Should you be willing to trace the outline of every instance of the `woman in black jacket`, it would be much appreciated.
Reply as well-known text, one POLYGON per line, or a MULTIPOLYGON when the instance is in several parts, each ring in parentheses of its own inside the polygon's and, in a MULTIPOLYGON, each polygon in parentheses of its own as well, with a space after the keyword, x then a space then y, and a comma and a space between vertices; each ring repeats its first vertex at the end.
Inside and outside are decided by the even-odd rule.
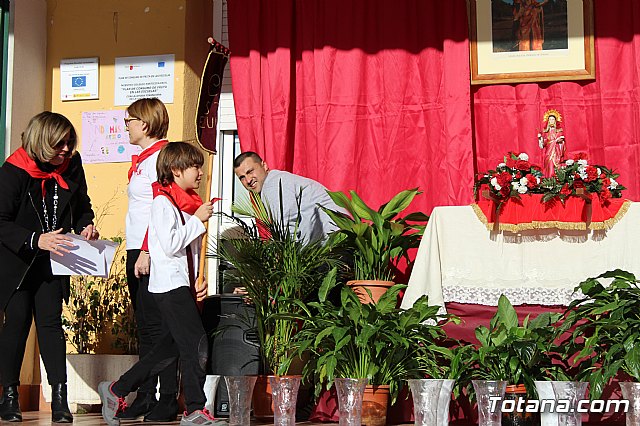
POLYGON ((65 233, 74 231, 88 239, 96 239, 99 235, 92 222, 94 217, 88 195, 85 176, 80 157, 76 152, 76 132, 70 121, 59 113, 43 112, 32 118, 22 136, 22 146, 9 157, 0 169, 0 270, 2 274, 0 281, 0 382, 3 388, 3 394, 0 400, 0 419, 7 421, 22 421, 22 416, 18 401, 18 387, 23 356, 32 318, 35 319, 39 347, 52 389, 52 422, 71 423, 73 419, 67 404, 65 355, 66 344, 61 322, 62 300, 69 300, 69 276, 53 276, 50 261, 50 252, 61 256, 70 251, 65 247, 74 246, 65 233))

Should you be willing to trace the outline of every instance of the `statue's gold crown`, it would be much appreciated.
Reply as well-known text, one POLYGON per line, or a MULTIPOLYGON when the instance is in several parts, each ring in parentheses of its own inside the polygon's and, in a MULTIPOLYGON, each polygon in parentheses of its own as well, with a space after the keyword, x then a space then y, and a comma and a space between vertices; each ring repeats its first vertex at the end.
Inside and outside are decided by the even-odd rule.
POLYGON ((558 110, 554 109, 551 109, 546 111, 544 115, 543 120, 546 124, 550 116, 554 116, 556 118, 556 122, 562 122, 562 117, 558 110))

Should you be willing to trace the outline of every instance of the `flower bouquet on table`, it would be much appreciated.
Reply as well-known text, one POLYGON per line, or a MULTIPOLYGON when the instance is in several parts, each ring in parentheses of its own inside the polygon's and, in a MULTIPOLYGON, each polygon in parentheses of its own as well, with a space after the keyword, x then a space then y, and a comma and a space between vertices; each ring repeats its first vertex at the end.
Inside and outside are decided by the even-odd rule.
POLYGON ((541 202, 546 202, 559 199, 563 204, 568 196, 572 196, 581 195, 577 192, 597 194, 601 203, 606 204, 612 198, 621 198, 622 192, 626 188, 617 182, 619 175, 613 172, 612 170, 600 165, 589 165, 586 153, 578 153, 574 157, 563 162, 555 169, 556 175, 552 177, 545 177, 540 185, 543 189, 544 195, 541 202))
POLYGON ((520 153, 510 152, 504 157, 504 161, 497 165, 496 170, 490 170, 484 174, 477 177, 474 186, 474 195, 477 200, 478 192, 483 186, 487 186, 492 197, 501 205, 511 197, 520 198, 520 194, 535 193, 541 193, 542 189, 540 185, 543 175, 540 167, 529 162, 529 156, 525 153, 520 153))

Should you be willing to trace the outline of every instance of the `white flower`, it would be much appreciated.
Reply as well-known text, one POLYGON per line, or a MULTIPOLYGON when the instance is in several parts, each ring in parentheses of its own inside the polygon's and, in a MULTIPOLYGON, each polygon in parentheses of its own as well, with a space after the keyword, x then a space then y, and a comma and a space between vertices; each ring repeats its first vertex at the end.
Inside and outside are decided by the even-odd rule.
POLYGON ((579 172, 579 175, 582 180, 586 180, 588 177, 587 173, 585 172, 579 172))
POLYGON ((517 188, 518 193, 523 194, 527 193, 528 189, 526 185, 522 186, 522 185, 517 188))
POLYGON ((496 176, 495 178, 494 176, 490 181, 491 185, 498 191, 499 191, 503 188, 498 184, 496 176))
POLYGON ((541 180, 539 176, 538 178, 536 175, 536 178, 537 184, 540 184, 541 180))
POLYGON ((616 189, 618 185, 617 181, 613 178, 610 178, 610 184, 608 188, 611 189, 616 189))
POLYGON ((503 163, 499 163, 497 166, 497 168, 504 168, 506 167, 506 163, 502 162, 503 163))
POLYGON ((597 173, 598 177, 600 176, 602 172, 600 168, 597 168, 597 173))
POLYGON ((565 162, 567 166, 570 166, 574 164, 574 160, 570 159, 569 160, 565 160, 567 161, 565 162))
POLYGON ((521 186, 520 185, 519 183, 514 181, 513 183, 512 181, 512 185, 513 189, 519 190, 517 189, 521 186))
POLYGON ((526 153, 520 153, 518 157, 520 160, 524 161, 528 161, 529 157, 526 153))
POLYGON ((577 161, 579 165, 585 166, 589 165, 588 164, 587 160, 583 159, 581 159, 577 161))
POLYGON ((519 185, 527 186, 528 184, 528 179, 526 177, 522 177, 519 182, 521 184, 519 185))

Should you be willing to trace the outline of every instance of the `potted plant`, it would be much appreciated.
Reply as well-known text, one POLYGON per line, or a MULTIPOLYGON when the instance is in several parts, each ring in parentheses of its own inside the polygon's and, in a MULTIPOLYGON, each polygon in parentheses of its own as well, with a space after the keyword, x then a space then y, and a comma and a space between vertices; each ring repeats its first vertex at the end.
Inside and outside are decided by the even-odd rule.
MULTIPOLYGON (((600 398, 606 385, 614 378, 619 378, 624 397, 630 401, 630 406, 635 407, 633 401, 640 397, 640 348, 637 343, 640 339, 640 283, 632 273, 617 269, 586 280, 576 288, 584 294, 583 298, 578 299, 571 303, 567 311, 567 322, 575 327, 572 336, 574 345, 583 349, 577 354, 576 359, 581 360, 590 365, 586 370, 590 384, 590 397, 594 399, 600 398), (600 282, 601 278, 610 282, 607 287, 600 282)), ((632 409, 626 416, 636 416, 640 413, 634 413, 632 409)))
POLYGON ((412 224, 408 222, 426 222, 429 218, 421 212, 412 213, 402 218, 398 217, 420 192, 415 188, 400 192, 389 201, 375 210, 367 205, 354 191, 350 191, 350 197, 342 192, 329 192, 330 196, 337 205, 349 213, 323 208, 338 227, 338 236, 353 254, 353 271, 354 279, 346 284, 356 287, 367 287, 369 291, 355 289, 365 301, 368 295, 375 301, 392 285, 395 277, 393 269, 402 257, 409 262, 408 251, 418 246, 426 225, 417 223, 412 224))
MULTIPOLYGON (((502 295, 498 302, 498 308, 488 327, 478 326, 474 332, 479 343, 475 351, 470 352, 470 365, 474 366, 471 377, 478 380, 505 381, 509 385, 506 390, 507 398, 516 399, 521 397, 525 399, 535 397, 535 382, 538 378, 557 370, 548 354, 549 349, 557 337, 560 329, 558 322, 562 314, 545 312, 532 319, 527 316, 520 324, 516 311, 506 296, 502 295)), ((503 418, 503 424, 532 424, 536 420, 528 413, 508 413, 503 418), (515 416, 524 415, 523 419, 516 420, 515 416)))
POLYGON ((437 342, 446 336, 437 321, 451 318, 438 316, 438 306, 428 306, 427 296, 423 296, 409 309, 403 310, 396 307, 398 293, 407 286, 399 284, 394 285, 374 304, 363 303, 356 293, 349 287, 342 287, 340 295, 340 304, 334 304, 327 296, 336 285, 336 271, 334 268, 326 277, 318 294, 318 302, 298 303, 305 313, 290 318, 303 321, 302 329, 295 335, 293 343, 297 351, 291 356, 297 356, 310 351, 310 359, 304 369, 304 375, 315 379, 317 396, 324 388, 329 389, 336 378, 368 379, 374 394, 383 394, 383 401, 375 403, 378 410, 375 415, 365 419, 366 401, 363 408, 363 424, 384 424, 388 397, 394 402, 405 379, 425 377, 424 366, 435 372, 438 368, 432 361, 440 352, 437 342), (383 390, 382 386, 388 386, 388 391, 383 390))
MULTIPOLYGON (((250 192, 250 200, 233 205, 234 212, 253 219, 249 224, 237 216, 228 216, 239 231, 240 238, 223 238, 216 247, 217 256, 235 267, 226 272, 226 276, 232 284, 245 289, 248 301, 255 307, 255 323, 257 337, 260 344, 261 372, 265 375, 285 375, 291 373, 290 343, 299 325, 285 316, 300 313, 302 308, 295 302, 310 302, 316 295, 323 278, 331 268, 340 264, 330 242, 300 240, 296 238, 297 231, 289 228, 284 218, 273 217, 270 208, 264 204, 258 194, 250 192)), ((263 417, 270 415, 271 400, 266 377, 260 377, 256 385, 255 397, 267 396, 262 405, 253 408, 263 417)), ((304 194, 298 195, 298 202, 304 194)))

